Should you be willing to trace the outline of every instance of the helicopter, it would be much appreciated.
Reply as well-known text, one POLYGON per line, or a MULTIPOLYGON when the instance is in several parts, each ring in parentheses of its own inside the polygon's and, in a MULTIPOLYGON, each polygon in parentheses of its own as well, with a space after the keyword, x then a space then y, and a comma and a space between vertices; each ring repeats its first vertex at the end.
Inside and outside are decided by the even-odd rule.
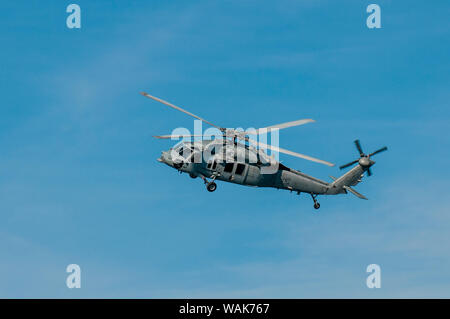
POLYGON ((371 158, 375 155, 387 150, 386 146, 368 154, 364 153, 359 140, 355 140, 354 143, 360 157, 338 168, 343 169, 358 164, 338 178, 331 176, 332 182, 330 183, 308 175, 300 171, 288 167, 276 160, 273 155, 269 156, 264 150, 268 149, 329 166, 335 166, 333 163, 254 140, 248 136, 260 135, 272 131, 314 122, 311 118, 288 122, 254 130, 242 131, 218 126, 180 107, 141 91, 142 95, 186 114, 217 129, 221 134, 213 138, 197 141, 185 140, 194 137, 203 137, 207 135, 175 134, 153 136, 159 139, 184 139, 173 147, 163 152, 157 160, 177 170, 181 173, 187 173, 192 178, 201 178, 206 186, 207 191, 214 192, 217 188, 216 180, 254 187, 267 187, 286 190, 299 194, 306 193, 310 195, 314 203, 313 207, 319 210, 320 204, 316 197, 320 195, 334 195, 350 193, 361 199, 368 200, 365 196, 356 191, 353 187, 362 181, 364 174, 372 175, 371 167, 376 163, 371 158))

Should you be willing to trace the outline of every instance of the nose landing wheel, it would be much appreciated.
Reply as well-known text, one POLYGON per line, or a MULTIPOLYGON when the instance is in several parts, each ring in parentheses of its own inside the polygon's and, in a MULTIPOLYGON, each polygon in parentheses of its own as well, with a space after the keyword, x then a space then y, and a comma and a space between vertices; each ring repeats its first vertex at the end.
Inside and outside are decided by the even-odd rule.
POLYGON ((315 209, 319 209, 320 207, 320 203, 317 201, 316 196, 317 198, 317 194, 312 194, 311 192, 311 196, 314 202, 314 205, 313 205, 315 209))

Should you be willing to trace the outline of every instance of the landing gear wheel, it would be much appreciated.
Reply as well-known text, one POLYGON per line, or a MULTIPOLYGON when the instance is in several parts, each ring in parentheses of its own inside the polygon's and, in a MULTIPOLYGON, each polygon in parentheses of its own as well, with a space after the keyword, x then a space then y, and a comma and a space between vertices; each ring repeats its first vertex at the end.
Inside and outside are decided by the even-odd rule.
POLYGON ((320 207, 320 205, 316 198, 317 196, 317 194, 314 194, 312 193, 310 194, 314 202, 314 207, 315 209, 319 209, 320 207))
POLYGON ((212 182, 211 182, 207 184, 207 189, 209 192, 213 192, 215 191, 217 187, 216 183, 212 182))

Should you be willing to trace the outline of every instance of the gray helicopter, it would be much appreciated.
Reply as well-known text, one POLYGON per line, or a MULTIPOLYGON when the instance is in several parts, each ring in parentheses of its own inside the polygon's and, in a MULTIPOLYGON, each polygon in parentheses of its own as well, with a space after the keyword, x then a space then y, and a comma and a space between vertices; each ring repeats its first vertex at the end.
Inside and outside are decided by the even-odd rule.
MULTIPOLYGON (((183 140, 167 151, 163 151, 158 161, 187 174, 193 178, 202 178, 209 192, 214 192, 217 187, 216 180, 254 187, 269 187, 288 190, 292 192, 310 194, 314 202, 314 208, 317 209, 321 207, 317 199, 317 195, 334 195, 351 193, 361 199, 368 199, 351 187, 360 183, 366 171, 368 176, 372 175, 371 168, 375 163, 370 157, 387 150, 386 146, 379 149, 369 154, 364 153, 358 139, 354 141, 360 157, 355 160, 339 167, 343 169, 358 164, 339 178, 329 176, 333 181, 329 183, 288 167, 279 162, 264 152, 264 148, 330 166, 335 166, 332 163, 254 140, 249 137, 266 133, 271 130, 277 130, 314 122, 310 119, 304 119, 271 126, 251 131, 240 131, 233 129, 219 127, 177 106, 143 92, 142 95, 178 110, 218 129, 221 134, 220 138, 206 139, 199 141, 191 141, 183 140)), ((200 137, 205 137, 205 135, 162 135, 153 137, 161 139, 172 139, 200 137)))

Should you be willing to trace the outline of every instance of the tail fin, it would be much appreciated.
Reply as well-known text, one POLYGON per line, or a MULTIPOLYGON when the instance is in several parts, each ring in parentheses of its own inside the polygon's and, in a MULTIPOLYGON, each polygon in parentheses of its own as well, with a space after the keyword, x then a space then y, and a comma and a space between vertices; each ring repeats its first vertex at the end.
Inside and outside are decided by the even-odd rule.
POLYGON ((354 143, 357 150, 359 154, 359 158, 341 166, 338 168, 342 169, 353 166, 354 164, 358 164, 349 171, 337 179, 333 177, 331 177, 334 181, 329 186, 328 192, 331 194, 335 194, 344 193, 350 192, 351 193, 359 198, 367 200, 367 198, 350 187, 357 185, 361 180, 366 171, 368 176, 372 176, 371 167, 376 163, 370 158, 379 153, 386 151, 387 147, 385 146, 373 152, 368 154, 364 153, 359 140, 355 140, 354 143))
POLYGON ((336 194, 341 193, 345 193, 349 192, 361 199, 368 200, 365 196, 359 193, 350 186, 356 185, 360 182, 364 172, 363 168, 358 165, 343 175, 338 178, 331 176, 329 177, 334 180, 330 185, 330 190, 333 190, 336 194))

